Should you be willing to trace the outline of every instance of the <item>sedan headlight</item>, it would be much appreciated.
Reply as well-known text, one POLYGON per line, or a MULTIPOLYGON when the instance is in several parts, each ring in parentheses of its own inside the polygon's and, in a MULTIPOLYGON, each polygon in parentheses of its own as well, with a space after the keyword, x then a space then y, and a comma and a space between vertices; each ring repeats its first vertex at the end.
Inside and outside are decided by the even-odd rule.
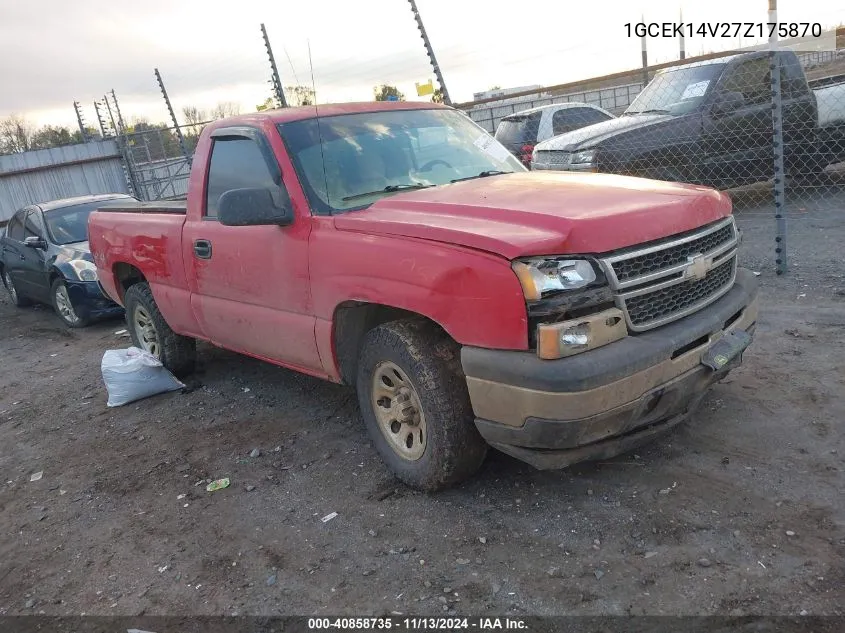
POLYGON ((522 286, 526 301, 539 301, 543 296, 554 292, 584 288, 597 280, 597 275, 595 267, 588 259, 575 259, 540 257, 514 261, 512 266, 522 286))
POLYGON ((81 260, 73 260, 69 262, 80 281, 97 281, 98 278, 96 266, 91 262, 86 260, 81 260))
POLYGON ((574 152, 571 159, 571 164, 583 164, 594 163, 595 157, 596 149, 589 149, 589 150, 585 150, 574 152))

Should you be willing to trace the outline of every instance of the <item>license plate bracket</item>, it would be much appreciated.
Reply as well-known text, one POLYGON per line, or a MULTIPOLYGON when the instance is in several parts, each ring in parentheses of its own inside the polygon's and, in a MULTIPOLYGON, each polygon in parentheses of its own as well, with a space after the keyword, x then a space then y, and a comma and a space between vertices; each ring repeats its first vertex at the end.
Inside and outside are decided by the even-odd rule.
POLYGON ((729 369, 741 362, 743 352, 750 345, 752 338, 750 334, 743 330, 735 330, 726 333, 706 350, 701 357, 701 363, 708 367, 714 371, 719 371, 729 369))

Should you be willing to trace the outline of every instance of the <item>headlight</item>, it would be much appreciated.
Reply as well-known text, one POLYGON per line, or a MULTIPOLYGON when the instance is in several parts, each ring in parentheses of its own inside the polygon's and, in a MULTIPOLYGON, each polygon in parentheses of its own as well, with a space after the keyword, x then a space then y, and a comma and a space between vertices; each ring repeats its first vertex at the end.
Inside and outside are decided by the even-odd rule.
POLYGON ((589 150, 577 151, 572 156, 571 163, 578 164, 593 163, 595 159, 595 155, 596 151, 594 148, 589 150))
POLYGON ((80 281, 97 281, 98 277, 96 267, 93 263, 85 260, 73 260, 69 262, 80 281))
POLYGON ((515 261, 512 266, 522 286, 526 301, 536 301, 542 298, 545 294, 565 290, 573 290, 586 287, 597 280, 596 270, 590 261, 583 259, 572 259, 542 257, 515 261))

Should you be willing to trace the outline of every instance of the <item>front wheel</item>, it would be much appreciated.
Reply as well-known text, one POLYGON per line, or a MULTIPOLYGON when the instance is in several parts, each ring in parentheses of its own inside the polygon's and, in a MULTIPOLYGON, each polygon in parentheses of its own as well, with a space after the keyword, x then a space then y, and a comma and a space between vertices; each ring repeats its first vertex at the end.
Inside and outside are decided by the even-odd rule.
POLYGON ((398 478, 412 487, 429 491, 439 490, 461 482, 473 475, 483 462, 488 447, 475 427, 473 413, 460 363, 458 345, 436 326, 421 320, 403 320, 380 325, 366 334, 359 360, 357 379, 357 390, 361 412, 370 436, 382 458, 398 478))
POLYGON ((61 278, 56 278, 52 284, 51 289, 51 296, 52 304, 56 313, 66 326, 73 328, 79 328, 84 327, 89 324, 89 319, 80 313, 78 309, 73 306, 66 284, 61 278))
POLYGON ((125 293, 124 300, 127 324, 133 345, 148 352, 160 360, 165 367, 177 376, 189 374, 193 370, 195 362, 196 345, 194 339, 176 334, 169 326, 160 312, 147 283, 138 283, 130 287, 125 293))

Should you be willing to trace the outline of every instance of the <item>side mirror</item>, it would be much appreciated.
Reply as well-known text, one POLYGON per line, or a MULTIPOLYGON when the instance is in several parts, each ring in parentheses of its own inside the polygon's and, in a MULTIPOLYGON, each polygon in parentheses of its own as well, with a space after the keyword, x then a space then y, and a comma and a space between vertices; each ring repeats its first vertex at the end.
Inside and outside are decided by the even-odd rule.
POLYGON ((712 103, 710 111, 712 115, 716 116, 720 115, 724 115, 734 111, 740 108, 746 103, 742 93, 734 91, 725 91, 717 93, 712 103))
POLYGON ((293 220, 293 214, 289 199, 284 193, 280 194, 281 199, 278 203, 274 198, 273 193, 268 188, 242 188, 225 191, 220 197, 218 205, 218 219, 221 224, 228 226, 289 225, 293 220))
POLYGON ((25 247, 37 249, 46 250, 48 246, 46 240, 40 237, 32 236, 25 238, 23 243, 25 247))

